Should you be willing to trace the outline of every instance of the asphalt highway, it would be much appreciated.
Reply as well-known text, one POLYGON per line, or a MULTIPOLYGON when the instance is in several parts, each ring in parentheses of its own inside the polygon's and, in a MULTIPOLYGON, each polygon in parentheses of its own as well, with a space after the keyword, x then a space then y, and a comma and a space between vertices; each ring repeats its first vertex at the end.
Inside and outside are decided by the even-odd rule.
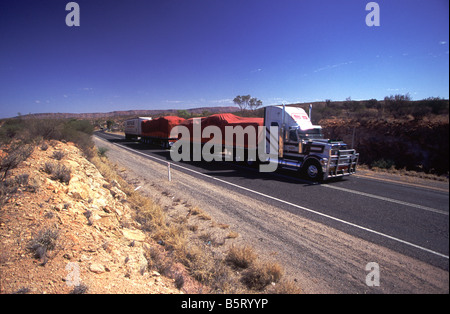
POLYGON ((252 195, 256 199, 278 207, 293 214, 330 226, 349 234, 377 244, 448 271, 449 259, 449 195, 448 191, 387 180, 376 180, 355 175, 338 181, 331 181, 319 184, 302 179, 293 171, 281 169, 273 173, 259 173, 256 169, 234 163, 224 162, 172 162, 169 151, 156 147, 128 141, 122 136, 98 132, 96 135, 137 154, 161 163, 171 162, 172 167, 203 180, 210 181, 246 195, 252 195))

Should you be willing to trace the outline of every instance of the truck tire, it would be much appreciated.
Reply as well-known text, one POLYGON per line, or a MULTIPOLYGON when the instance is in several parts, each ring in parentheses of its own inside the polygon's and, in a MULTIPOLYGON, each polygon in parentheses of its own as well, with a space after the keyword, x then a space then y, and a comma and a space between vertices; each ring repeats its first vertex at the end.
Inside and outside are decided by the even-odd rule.
POLYGON ((316 182, 319 182, 323 180, 323 171, 319 161, 318 161, 314 159, 311 159, 306 161, 304 165, 302 166, 301 171, 302 175, 309 180, 316 182))

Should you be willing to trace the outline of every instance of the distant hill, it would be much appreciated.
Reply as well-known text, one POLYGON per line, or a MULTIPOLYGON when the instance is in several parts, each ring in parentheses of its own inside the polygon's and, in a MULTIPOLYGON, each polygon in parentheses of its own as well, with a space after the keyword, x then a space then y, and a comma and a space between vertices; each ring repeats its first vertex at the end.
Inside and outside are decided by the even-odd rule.
MULTIPOLYGON (((69 118, 84 119, 89 119, 110 118, 128 116, 149 116, 165 114, 175 114, 180 110, 176 109, 168 109, 164 110, 162 109, 160 110, 132 110, 120 111, 89 113, 42 113, 23 115, 22 118, 56 119, 65 119, 69 118)), ((210 112, 219 113, 227 113, 239 111, 240 109, 237 107, 228 106, 230 107, 203 107, 199 108, 185 109, 188 113, 195 114, 200 114, 206 111, 210 112)))

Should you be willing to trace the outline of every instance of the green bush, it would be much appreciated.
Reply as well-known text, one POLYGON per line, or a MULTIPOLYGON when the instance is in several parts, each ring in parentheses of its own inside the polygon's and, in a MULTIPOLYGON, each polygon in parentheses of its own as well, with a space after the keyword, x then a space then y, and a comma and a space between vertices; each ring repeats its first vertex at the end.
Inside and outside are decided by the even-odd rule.
POLYGON ((44 140, 52 140, 72 142, 80 148, 88 158, 93 156, 92 149, 94 145, 91 137, 94 129, 92 124, 88 120, 64 119, 32 119, 16 118, 6 120, 0 128, 0 143, 10 143, 14 140, 24 144, 36 144, 44 140))
POLYGON ((104 147, 99 147, 97 152, 99 157, 106 157, 106 154, 108 150, 108 148, 104 147))

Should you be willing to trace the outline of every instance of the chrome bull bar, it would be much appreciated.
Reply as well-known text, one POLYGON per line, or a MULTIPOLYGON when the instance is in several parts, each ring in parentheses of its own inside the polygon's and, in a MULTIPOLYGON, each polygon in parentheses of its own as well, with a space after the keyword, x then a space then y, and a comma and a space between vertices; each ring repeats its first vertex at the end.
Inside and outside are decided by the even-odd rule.
POLYGON ((330 156, 326 166, 326 171, 324 171, 324 179, 335 177, 339 177, 346 176, 356 173, 356 169, 359 157, 359 152, 357 154, 355 149, 350 149, 348 150, 338 150, 336 154, 330 156))

